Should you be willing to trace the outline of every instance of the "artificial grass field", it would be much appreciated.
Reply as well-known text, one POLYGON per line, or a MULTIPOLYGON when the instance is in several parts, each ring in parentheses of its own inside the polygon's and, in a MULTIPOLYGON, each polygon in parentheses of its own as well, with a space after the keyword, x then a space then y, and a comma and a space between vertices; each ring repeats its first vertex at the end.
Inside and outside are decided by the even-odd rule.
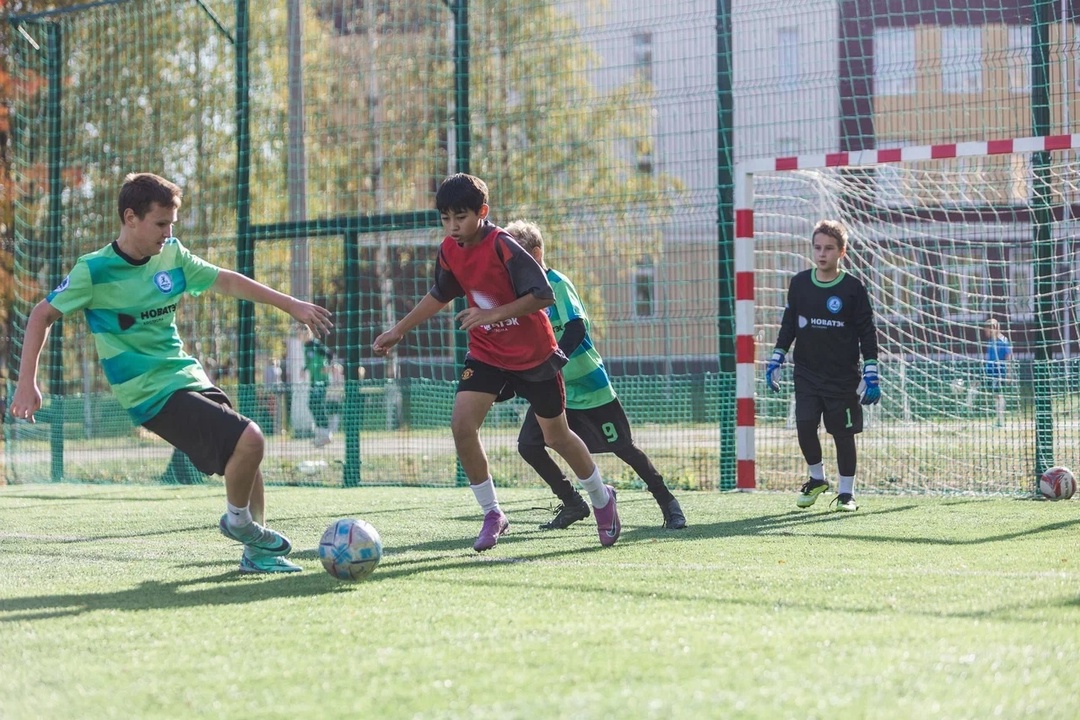
POLYGON ((291 536, 303 574, 253 578, 235 572, 241 549, 216 532, 225 497, 220 486, 164 487, 31 485, 0 487, 0 718, 277 718, 451 719, 572 718, 1077 718, 1080 707, 1080 501, 862 496, 857 514, 828 513, 828 494, 807 512, 794 508, 794 493, 679 493, 691 527, 681 532, 661 530, 659 508, 644 491, 620 490, 623 536, 614 548, 600 549, 592 518, 563 531, 539 531, 553 504, 542 488, 500 490, 512 532, 482 556, 470 549, 482 519, 469 489, 269 487, 270 524, 291 536), (365 518, 381 531, 386 553, 378 570, 366 581, 344 585, 323 572, 314 549, 323 530, 335 517, 365 518))

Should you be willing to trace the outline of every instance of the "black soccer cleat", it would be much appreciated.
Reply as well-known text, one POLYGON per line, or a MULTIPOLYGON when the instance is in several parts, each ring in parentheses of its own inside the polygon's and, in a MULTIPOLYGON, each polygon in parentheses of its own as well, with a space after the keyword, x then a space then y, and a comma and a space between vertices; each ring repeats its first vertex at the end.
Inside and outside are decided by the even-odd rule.
POLYGON ((576 500, 558 506, 555 511, 555 517, 547 523, 539 526, 540 529, 550 530, 555 529, 564 529, 577 522, 590 516, 590 509, 588 504, 580 495, 576 495, 576 500))
POLYGON ((686 528, 686 519, 677 500, 673 497, 667 504, 661 504, 661 508, 664 520, 663 527, 672 530, 680 530, 686 528))

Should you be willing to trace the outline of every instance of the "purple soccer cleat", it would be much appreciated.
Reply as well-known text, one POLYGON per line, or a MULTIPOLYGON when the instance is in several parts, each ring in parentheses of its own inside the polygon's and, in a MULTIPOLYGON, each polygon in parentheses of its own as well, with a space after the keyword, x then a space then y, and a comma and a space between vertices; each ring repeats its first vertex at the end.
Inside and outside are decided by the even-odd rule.
POLYGON ((492 510, 486 514, 481 531, 474 544, 474 550, 478 552, 484 551, 493 547, 497 544, 499 537, 507 532, 509 527, 509 522, 505 515, 499 510, 492 510))
POLYGON ((609 494, 609 502, 603 508, 592 507, 595 516, 601 545, 605 547, 615 544, 621 533, 621 524, 617 510, 615 489, 609 485, 604 485, 609 494))

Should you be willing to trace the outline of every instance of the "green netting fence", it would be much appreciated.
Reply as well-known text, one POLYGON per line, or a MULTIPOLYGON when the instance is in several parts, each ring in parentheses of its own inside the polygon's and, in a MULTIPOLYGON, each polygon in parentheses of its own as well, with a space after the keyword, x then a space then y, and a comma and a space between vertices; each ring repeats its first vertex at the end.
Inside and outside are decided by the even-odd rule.
MULTIPOLYGON (((428 291, 439 230, 432 193, 445 174, 468 170, 489 182, 495 222, 529 217, 546 232, 549 264, 573 278, 592 315, 597 341, 642 446, 675 487, 733 488, 736 474, 736 326, 733 188, 737 163, 748 160, 1073 133, 1080 19, 1072 2, 851 1, 433 0, 404 3, 356 0, 118 0, 8 18, 15 297, 5 385, 12 392, 26 314, 77 258, 115 238, 115 191, 127 171, 157 171, 186 190, 176 234, 200 256, 331 308, 339 326, 327 342, 344 372, 333 442, 316 448, 301 335, 280 312, 212 296, 186 300, 177 318, 189 351, 264 429, 270 441, 264 474, 271 483, 442 484, 459 482, 448 422, 464 341, 445 312, 412 333, 389 360, 372 357, 370 342, 428 291)), ((881 491, 1028 493, 1034 473, 1049 462, 1078 465, 1077 192, 1073 145, 1062 151, 757 176, 754 293, 758 361, 772 348, 788 278, 808 265, 808 230, 821 216, 836 215, 854 229, 849 268, 868 281, 881 323, 885 401, 860 439, 860 488, 881 491), (1014 345, 1003 418, 981 382, 982 322, 996 316, 1014 345)), ((41 369, 46 403, 37 425, 3 423, 6 481, 205 482, 164 444, 134 428, 107 391, 84 320, 71 316, 56 328, 41 369)), ((764 394, 758 364, 753 449, 758 487, 790 490, 806 473, 789 419, 791 397, 764 394)), ((521 404, 497 405, 482 431, 498 483, 537 483, 514 449, 521 404)), ((621 485, 638 482, 612 457, 600 457, 602 471, 621 485)))
MULTIPOLYGON (((645 40, 614 44, 602 6, 553 2, 240 2, 131 0, 10 18, 8 33, 10 71, 18 80, 12 106, 16 217, 17 326, 79 255, 108 243, 117 233, 113 209, 118 183, 127 171, 156 171, 186 190, 176 235, 210 261, 331 308, 338 326, 328 341, 345 379, 331 444, 320 447, 313 427, 302 334, 278 311, 211 296, 185 301, 177 320, 188 348, 271 439, 263 472, 268 482, 345 484, 394 483, 443 484, 459 481, 448 424, 464 340, 446 312, 415 331, 389 360, 373 358, 370 342, 428 291, 439 230, 432 193, 445 174, 468 170, 488 181, 496 223, 524 217, 538 222, 547 234, 549 263, 573 276, 594 318, 597 340, 645 446, 674 484, 712 489, 733 482, 731 442, 733 357, 718 335, 719 283, 716 162, 715 9, 665 20, 674 29, 691 23, 700 79, 679 98, 696 106, 703 119, 693 138, 661 127, 655 111, 662 104, 653 75, 660 67, 645 40), (658 143, 664 137, 715 149, 697 178, 662 168, 658 143), (701 427, 703 443, 691 452, 682 433, 701 427)), ((72 316, 57 327, 44 359, 41 381, 46 401, 36 426, 5 424, 7 480, 200 481, 162 442, 134 428, 106 389, 84 320, 72 316)), ((499 482, 535 481, 516 455, 514 439, 524 408, 512 403, 495 409, 484 430, 499 482)), ((630 471, 607 462, 613 479, 630 471)), ((10 365, 17 367, 17 331, 10 365)))

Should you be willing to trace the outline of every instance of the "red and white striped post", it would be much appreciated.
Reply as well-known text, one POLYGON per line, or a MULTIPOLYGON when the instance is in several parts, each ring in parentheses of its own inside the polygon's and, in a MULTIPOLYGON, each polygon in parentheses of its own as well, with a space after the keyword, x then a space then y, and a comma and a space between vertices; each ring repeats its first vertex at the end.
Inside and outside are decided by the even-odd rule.
POLYGON ((754 435, 755 425, 755 386, 756 370, 755 325, 753 220, 753 173, 740 169, 737 164, 734 180, 735 237, 734 241, 736 364, 736 489, 743 491, 753 490, 756 486, 754 435))
POLYGON ((736 417, 736 452, 737 466, 736 489, 746 491, 756 489, 755 418, 755 394, 756 360, 754 309, 754 202, 753 179, 755 174, 807 169, 862 166, 941 159, 1080 149, 1080 133, 906 147, 747 160, 736 163, 734 177, 735 249, 736 417))

